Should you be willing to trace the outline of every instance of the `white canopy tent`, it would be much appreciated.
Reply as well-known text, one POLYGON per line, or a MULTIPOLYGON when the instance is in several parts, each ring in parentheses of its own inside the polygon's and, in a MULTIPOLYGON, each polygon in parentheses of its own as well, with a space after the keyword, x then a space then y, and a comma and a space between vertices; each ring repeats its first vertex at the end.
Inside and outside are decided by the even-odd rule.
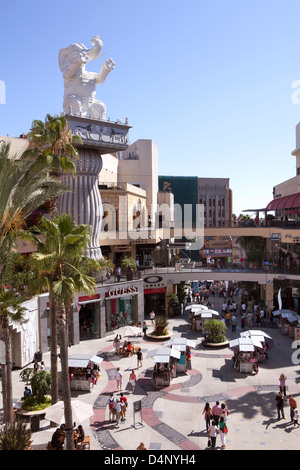
POLYGON ((202 318, 206 318, 219 317, 219 312, 215 311, 216 310, 206 309, 208 310, 200 311, 195 311, 194 315, 197 316, 201 316, 202 318))
POLYGON ((254 338, 250 337, 241 337, 234 340, 230 341, 229 346, 231 348, 238 347, 240 351, 245 352, 254 352, 254 348, 256 347, 260 349, 263 349, 263 345, 261 342, 254 338))
POLYGON ((173 338, 164 343, 164 347, 168 347, 173 346, 171 347, 175 348, 175 346, 180 346, 185 347, 184 351, 186 348, 187 347, 196 348, 196 343, 193 341, 189 340, 186 338, 173 338))
POLYGON ((169 363, 171 357, 178 359, 180 359, 180 351, 167 347, 162 347, 148 352, 147 356, 145 357, 149 358, 151 357, 153 358, 155 363, 169 363))
POLYGON ((285 314, 290 314, 294 315, 297 313, 293 311, 288 309, 280 309, 282 310, 277 310, 273 311, 273 315, 276 316, 282 315, 285 314))
POLYGON ((68 357, 68 366, 70 367, 81 368, 85 368, 88 366, 89 362, 91 362, 95 364, 100 365, 103 360, 104 359, 100 357, 95 355, 82 355, 75 354, 68 357))

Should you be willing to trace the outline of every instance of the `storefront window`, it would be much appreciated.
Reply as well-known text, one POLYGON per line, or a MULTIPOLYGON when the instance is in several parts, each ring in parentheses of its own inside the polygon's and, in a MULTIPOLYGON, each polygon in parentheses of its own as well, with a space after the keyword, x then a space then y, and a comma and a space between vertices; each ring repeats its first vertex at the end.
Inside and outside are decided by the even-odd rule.
POLYGON ((106 331, 111 331, 116 328, 128 325, 132 325, 135 321, 135 317, 134 313, 136 309, 136 303, 135 296, 127 296, 108 300, 106 302, 106 331))

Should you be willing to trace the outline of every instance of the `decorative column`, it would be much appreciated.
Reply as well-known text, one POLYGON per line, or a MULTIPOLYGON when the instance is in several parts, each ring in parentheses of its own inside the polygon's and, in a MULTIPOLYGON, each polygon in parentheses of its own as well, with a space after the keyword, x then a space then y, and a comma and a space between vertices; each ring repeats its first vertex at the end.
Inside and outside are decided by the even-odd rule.
POLYGON ((58 214, 68 213, 77 224, 86 224, 91 226, 93 231, 90 245, 87 251, 87 256, 93 259, 98 259, 102 258, 102 254, 100 246, 100 235, 103 212, 101 197, 98 184, 99 174, 102 168, 102 159, 101 155, 121 151, 127 149, 128 145, 128 136, 130 127, 128 124, 114 123, 107 121, 96 120, 72 115, 65 115, 72 133, 80 136, 82 140, 82 144, 77 147, 79 154, 79 159, 74 160, 76 167, 76 172, 74 177, 70 174, 66 175, 62 175, 62 181, 71 190, 59 196, 58 205, 58 214))
POLYGON ((103 214, 101 198, 100 192, 98 186, 98 176, 102 168, 102 158, 98 151, 94 149, 84 149, 79 149, 79 160, 75 160, 76 168, 76 173, 74 177, 71 175, 62 175, 62 181, 71 191, 66 192, 59 198, 58 207, 58 212, 61 214, 66 213, 71 215, 76 224, 83 224, 90 225, 93 230, 90 245, 87 251, 86 255, 93 259, 99 259, 103 256, 99 244, 101 222, 103 214))

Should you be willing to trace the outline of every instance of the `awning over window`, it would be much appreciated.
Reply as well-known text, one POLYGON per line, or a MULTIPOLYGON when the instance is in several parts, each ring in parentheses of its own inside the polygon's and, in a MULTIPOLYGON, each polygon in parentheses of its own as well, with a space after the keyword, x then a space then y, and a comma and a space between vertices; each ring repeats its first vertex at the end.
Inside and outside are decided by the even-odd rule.
POLYGON ((270 202, 267 206, 267 210, 288 209, 296 208, 300 208, 300 193, 296 193, 291 195, 278 198, 275 199, 270 202))

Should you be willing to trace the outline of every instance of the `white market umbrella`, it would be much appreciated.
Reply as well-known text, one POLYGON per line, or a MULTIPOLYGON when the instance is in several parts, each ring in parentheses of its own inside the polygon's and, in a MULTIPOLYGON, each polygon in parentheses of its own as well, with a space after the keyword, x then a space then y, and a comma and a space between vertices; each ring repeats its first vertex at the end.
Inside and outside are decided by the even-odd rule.
MULTIPOLYGON (((83 422, 95 414, 94 413, 93 407, 91 404, 87 404, 80 400, 71 400, 72 412, 72 418, 74 422, 79 423, 83 422)), ((63 424, 65 420, 64 411, 64 405, 63 401, 59 401, 54 405, 50 407, 45 410, 45 419, 58 424, 63 424)))
POLYGON ((201 308, 205 309, 209 308, 204 305, 197 303, 193 303, 195 304, 190 304, 189 306, 185 307, 185 310, 197 309, 201 308))
POLYGON ((122 336, 126 337, 126 336, 130 337, 131 336, 141 336, 142 334, 142 330, 140 327, 130 326, 126 326, 124 330, 122 330, 122 336))

